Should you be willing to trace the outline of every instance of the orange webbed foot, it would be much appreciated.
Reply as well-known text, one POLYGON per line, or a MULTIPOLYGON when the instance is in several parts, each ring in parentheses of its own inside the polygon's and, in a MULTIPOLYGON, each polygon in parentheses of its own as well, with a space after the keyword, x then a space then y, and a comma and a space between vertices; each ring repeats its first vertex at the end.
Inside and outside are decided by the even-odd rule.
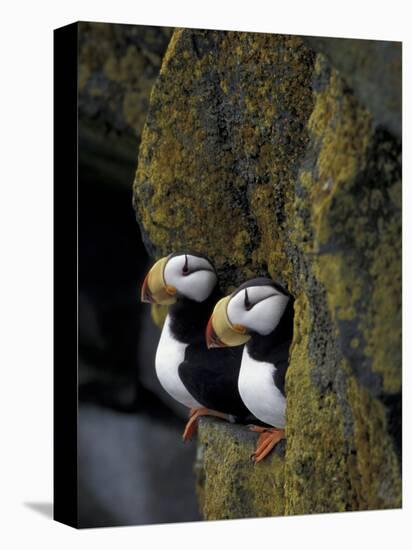
POLYGON ((221 418, 229 421, 229 416, 223 413, 209 409, 204 407, 190 409, 189 418, 183 433, 182 437, 184 441, 190 440, 197 431, 198 423, 198 418, 201 416, 212 416, 221 418))
POLYGON ((251 432, 252 431, 260 433, 260 435, 257 441, 256 448, 255 452, 253 453, 251 457, 255 464, 263 460, 280 441, 285 438, 285 430, 276 428, 266 428, 259 426, 252 426, 249 428, 251 432))

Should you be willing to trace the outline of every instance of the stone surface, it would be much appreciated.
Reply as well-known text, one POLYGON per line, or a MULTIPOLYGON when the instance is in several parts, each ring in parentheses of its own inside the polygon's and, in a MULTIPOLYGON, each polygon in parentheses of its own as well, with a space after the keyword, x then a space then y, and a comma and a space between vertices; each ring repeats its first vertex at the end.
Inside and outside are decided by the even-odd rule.
POLYGON ((256 466, 251 460, 258 434, 250 432, 246 426, 232 425, 220 420, 205 417, 200 420, 197 457, 195 468, 197 476, 197 490, 200 507, 203 517, 210 520, 221 519, 233 519, 284 515, 285 510, 284 487, 284 463, 285 441, 281 442, 266 460, 256 466))
POLYGON ((363 104, 373 115, 376 124, 381 124, 401 139, 402 135, 402 88, 400 84, 402 80, 402 43, 385 41, 338 38, 304 37, 305 42, 315 50, 326 55, 336 69, 340 71, 346 81, 355 92, 363 104))
POLYGON ((140 137, 148 107, 151 88, 158 75, 162 59, 172 32, 171 28, 87 22, 79 22, 79 117, 99 121, 111 131, 140 137))
POLYGON ((147 122, 143 132, 134 187, 135 207, 146 246, 154 258, 179 249, 195 249, 210 255, 216 266, 223 291, 229 291, 251 276, 268 275, 286 285, 295 298, 295 326, 286 383, 287 399, 287 444, 283 470, 273 462, 254 472, 256 484, 264 487, 267 469, 271 469, 274 483, 283 484, 283 504, 253 497, 244 483, 222 484, 224 473, 214 467, 211 457, 218 452, 226 473, 224 461, 243 463, 249 450, 241 443, 234 447, 233 427, 210 426, 202 428, 201 441, 208 440, 203 510, 206 518, 235 517, 239 514, 264 515, 271 513, 297 514, 400 507, 401 501, 401 145, 394 131, 380 119, 332 63, 300 37, 232 32, 176 30, 165 55, 159 78, 152 92, 147 122), (240 491, 252 504, 233 508, 232 491, 240 491), (212 486, 223 492, 214 498, 207 495, 212 486), (229 436, 229 456, 221 449, 229 436))
POLYGON ((80 22, 78 30, 79 54, 78 79, 79 140, 80 162, 91 170, 109 181, 115 181, 130 188, 136 161, 136 153, 148 108, 150 92, 158 75, 162 59, 172 32, 171 28, 87 22, 80 22))

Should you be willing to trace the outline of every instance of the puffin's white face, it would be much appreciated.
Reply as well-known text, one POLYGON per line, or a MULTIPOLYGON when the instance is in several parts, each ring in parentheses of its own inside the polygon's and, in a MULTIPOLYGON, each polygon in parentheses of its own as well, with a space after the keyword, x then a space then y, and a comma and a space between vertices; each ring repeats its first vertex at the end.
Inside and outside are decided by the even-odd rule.
POLYGON ((164 269, 164 280, 166 284, 175 288, 178 294, 200 303, 209 297, 217 283, 217 277, 213 267, 207 259, 205 258, 189 254, 183 254, 170 257, 168 260, 164 269))
POLYGON ((268 335, 276 328, 288 304, 289 298, 271 285, 263 285, 261 286, 251 286, 239 291, 231 297, 227 307, 227 316, 232 325, 239 325, 245 327, 248 331, 252 331, 262 335, 268 335))

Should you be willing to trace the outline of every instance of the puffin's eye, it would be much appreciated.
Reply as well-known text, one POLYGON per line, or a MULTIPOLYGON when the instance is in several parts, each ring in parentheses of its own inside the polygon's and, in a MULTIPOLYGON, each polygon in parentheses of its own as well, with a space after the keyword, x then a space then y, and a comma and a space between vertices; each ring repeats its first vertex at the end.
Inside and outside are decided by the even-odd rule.
POLYGON ((185 261, 184 265, 182 269, 182 273, 183 275, 187 275, 189 273, 188 260, 186 253, 185 255, 185 261))
POLYGON ((246 310, 250 310, 252 306, 249 300, 248 295, 247 289, 245 289, 244 306, 246 310))

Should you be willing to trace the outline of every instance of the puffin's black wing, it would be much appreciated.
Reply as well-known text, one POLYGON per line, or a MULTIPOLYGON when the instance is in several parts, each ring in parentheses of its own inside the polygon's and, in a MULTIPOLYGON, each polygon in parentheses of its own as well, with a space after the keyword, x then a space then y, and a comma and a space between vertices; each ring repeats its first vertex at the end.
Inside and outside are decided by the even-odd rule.
POLYGON ((243 348, 239 347, 208 350, 204 344, 193 344, 186 347, 185 359, 179 367, 179 375, 183 383, 192 396, 207 408, 235 416, 244 420, 252 415, 243 403, 238 390, 238 380, 243 348))
POLYGON ((289 341, 277 346, 271 358, 276 369, 276 370, 273 376, 275 384, 280 391, 285 397, 285 377, 289 362, 289 350, 291 341, 289 341))

